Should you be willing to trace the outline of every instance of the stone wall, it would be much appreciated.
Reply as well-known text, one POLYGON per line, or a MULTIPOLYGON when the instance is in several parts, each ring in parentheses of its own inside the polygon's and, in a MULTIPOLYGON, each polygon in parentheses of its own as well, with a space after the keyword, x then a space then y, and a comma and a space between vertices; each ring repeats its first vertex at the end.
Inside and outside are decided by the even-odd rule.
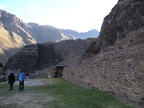
POLYGON ((90 42, 89 43, 90 39, 87 43, 87 40, 68 40, 66 41, 59 42, 57 43, 53 43, 49 42, 42 44, 37 44, 29 45, 24 47, 12 57, 10 58, 9 59, 4 67, 5 69, 9 69, 16 70, 21 69, 25 71, 25 72, 29 72, 32 73, 36 71, 37 70, 42 70, 46 68, 46 69, 54 65, 56 65, 61 62, 63 62, 63 64, 59 64, 63 66, 68 65, 73 63, 70 63, 75 61, 76 60, 72 58, 74 58, 79 59, 79 55, 80 57, 85 51, 90 42))
POLYGON ((135 42, 129 43, 129 40, 125 39, 120 43, 124 43, 120 45, 122 46, 119 50, 118 48, 119 42, 117 42, 117 45, 113 46, 113 50, 109 52, 101 53, 97 55, 94 56, 96 57, 87 58, 83 59, 79 65, 71 66, 64 68, 63 77, 64 78, 71 82, 87 87, 89 87, 107 92, 109 92, 128 99, 131 101, 142 103, 144 102, 144 42, 140 41, 144 40, 143 37, 139 37, 139 41, 135 41, 136 37, 134 36, 133 38, 135 42), (123 47, 125 46, 126 48, 123 47))
POLYGON ((50 42, 43 44, 38 44, 39 55, 38 56, 36 68, 38 69, 42 69, 50 66, 54 64, 56 64, 61 61, 62 61, 62 57, 55 53, 54 46, 54 44, 50 42))
POLYGON ((5 69, 18 70, 18 69, 23 70, 26 72, 30 72, 31 70, 35 70, 37 64, 37 60, 38 58, 39 52, 37 44, 32 44, 34 45, 29 45, 24 47, 12 57, 9 58, 5 66, 4 67, 5 69))
POLYGON ((131 101, 139 103, 144 105, 144 25, 144 8, 142 8, 144 5, 144 1, 142 0, 119 0, 117 4, 115 6, 111 11, 108 16, 105 17, 101 28, 100 35, 97 40, 95 45, 96 47, 91 47, 96 49, 99 46, 101 50, 98 55, 89 56, 85 56, 85 58, 81 59, 81 63, 78 65, 73 65, 65 68, 63 74, 63 78, 64 78, 74 83, 81 85, 85 87, 89 87, 107 92, 109 92, 117 95, 118 96, 126 98, 131 101))
POLYGON ((49 68, 47 72, 47 78, 53 78, 54 76, 54 72, 55 74, 56 68, 53 66, 49 68))

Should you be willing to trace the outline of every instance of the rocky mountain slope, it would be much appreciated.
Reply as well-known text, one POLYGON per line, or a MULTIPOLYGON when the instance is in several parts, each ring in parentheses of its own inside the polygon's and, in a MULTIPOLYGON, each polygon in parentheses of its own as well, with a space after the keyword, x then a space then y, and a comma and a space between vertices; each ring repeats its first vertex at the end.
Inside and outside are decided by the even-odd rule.
POLYGON ((36 43, 42 43, 50 41, 54 42, 64 40, 71 39, 75 39, 75 37, 70 36, 67 34, 62 32, 58 29, 53 27, 47 26, 41 26, 37 24, 32 23, 28 24, 27 24, 20 19, 14 15, 3 10, 0 10, 0 32, 1 30, 0 37, 1 41, 0 46, 0 63, 1 61, 4 65, 6 63, 7 59, 13 55, 21 48, 25 45, 28 45, 36 43))
POLYGON ((37 42, 36 41, 31 35, 29 32, 29 30, 30 26, 25 23, 20 19, 14 15, 11 14, 3 10, 0 10, 0 61, 1 63, 5 63, 9 57, 15 54, 19 49, 25 45, 33 44, 37 42))
MULTIPOLYGON (((21 48, 25 45, 28 45, 36 43, 44 43, 49 41, 54 42, 58 42, 64 40, 72 39, 72 40, 77 38, 72 34, 68 33, 67 33, 63 30, 51 26, 45 25, 41 25, 34 23, 29 23, 27 24, 23 21, 14 15, 10 13, 0 9, 0 63, 1 63, 5 64, 8 58, 12 56, 21 48)), ((87 37, 89 35, 88 33, 87 37)))
POLYGON ((37 40, 37 43, 44 43, 49 41, 54 42, 58 42, 64 40, 73 39, 71 40, 76 39, 75 36, 70 35, 66 33, 59 29, 52 26, 46 25, 41 25, 34 23, 27 23, 31 26, 30 31, 30 32, 35 39, 37 40))
POLYGON ((118 4, 112 9, 108 16, 105 17, 104 20, 102 27, 100 32, 99 41, 95 42, 97 43, 96 46, 101 46, 102 51, 111 51, 112 49, 108 47, 116 44, 115 43, 120 41, 121 40, 127 38, 131 38, 129 37, 133 35, 129 35, 135 31, 138 31, 144 27, 144 10, 143 8, 144 4, 143 0, 119 0, 118 4))

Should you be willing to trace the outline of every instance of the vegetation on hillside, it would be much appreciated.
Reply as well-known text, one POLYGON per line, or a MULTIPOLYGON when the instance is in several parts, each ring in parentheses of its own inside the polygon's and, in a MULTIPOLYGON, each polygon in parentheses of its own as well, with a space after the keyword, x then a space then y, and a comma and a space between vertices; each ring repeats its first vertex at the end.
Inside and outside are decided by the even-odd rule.
POLYGON ((94 43, 93 41, 87 49, 86 48, 86 53, 91 53, 96 54, 100 53, 102 45, 101 47, 101 44, 96 45, 96 41, 94 41, 94 43))

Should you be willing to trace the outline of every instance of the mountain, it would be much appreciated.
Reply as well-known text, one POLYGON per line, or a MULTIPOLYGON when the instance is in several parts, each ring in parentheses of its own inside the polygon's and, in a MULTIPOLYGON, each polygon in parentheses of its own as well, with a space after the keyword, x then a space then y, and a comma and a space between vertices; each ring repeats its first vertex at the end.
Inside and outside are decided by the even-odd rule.
POLYGON ((28 45, 38 43, 44 43, 49 41, 54 42, 59 42, 59 41, 79 38, 84 39, 88 37, 96 37, 98 33, 98 31, 94 30, 89 31, 84 33, 80 33, 76 31, 71 30, 67 30, 59 29, 55 27, 47 25, 41 25, 34 23, 26 23, 22 20, 14 15, 10 13, 0 9, 0 63, 1 63, 5 64, 8 58, 12 56, 21 48, 26 45, 28 45))
POLYGON ((98 31, 94 29, 90 30, 86 32, 78 32, 73 30, 67 29, 63 29, 61 30, 68 34, 76 37, 77 38, 82 39, 93 38, 97 38, 99 35, 99 31, 98 31))
POLYGON ((75 39, 75 37, 66 33, 59 29, 55 27, 47 25, 41 25, 34 23, 27 23, 31 26, 30 31, 30 32, 32 35, 37 41, 37 43, 44 43, 49 41, 54 42, 63 41, 61 40, 75 39))
POLYGON ((10 56, 14 55, 19 49, 25 45, 33 44, 37 42, 36 41, 31 35, 29 31, 30 27, 29 25, 25 23, 20 19, 14 15, 11 14, 5 11, 0 9, 0 62, 4 64, 10 56))

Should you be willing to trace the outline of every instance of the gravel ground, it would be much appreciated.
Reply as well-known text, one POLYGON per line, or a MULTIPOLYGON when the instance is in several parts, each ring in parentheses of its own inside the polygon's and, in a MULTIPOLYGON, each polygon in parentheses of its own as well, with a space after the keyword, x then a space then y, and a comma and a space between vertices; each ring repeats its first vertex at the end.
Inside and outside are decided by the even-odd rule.
MULTIPOLYGON (((33 86, 46 85, 46 84, 43 80, 39 79, 28 79, 30 80, 25 80, 24 83, 25 86, 33 86)), ((14 83, 18 85, 20 83, 17 81, 14 83)))
MULTIPOLYGON (((0 96, 0 108, 44 108, 44 106, 43 105, 48 102, 53 100, 56 99, 48 94, 37 93, 37 94, 26 92, 28 91, 23 91, 25 92, 20 93, 22 92, 17 92, 16 94, 12 95, 6 95, 0 96)), ((30 80, 25 80, 24 85, 25 83, 25 87, 28 86, 38 86, 42 85, 53 84, 53 81, 52 80, 38 79, 28 79, 30 80)), ((17 80, 14 84, 18 85, 19 83, 17 80)), ((8 91, 9 93, 14 91, 8 91)), ((6 83, 8 82, 3 82, 6 83)), ((15 92, 15 87, 14 90, 15 92)))

